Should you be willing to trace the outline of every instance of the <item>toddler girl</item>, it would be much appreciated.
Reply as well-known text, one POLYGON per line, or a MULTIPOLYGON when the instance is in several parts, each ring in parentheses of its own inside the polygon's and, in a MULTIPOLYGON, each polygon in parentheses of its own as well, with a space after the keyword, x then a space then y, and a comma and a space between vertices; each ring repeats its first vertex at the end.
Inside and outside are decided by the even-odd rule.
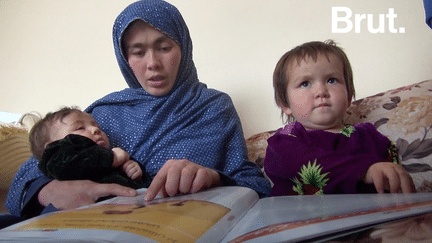
POLYGON ((386 137, 378 132, 374 125, 367 123, 357 124, 353 126, 346 126, 343 121, 344 116, 355 94, 351 66, 344 52, 331 41, 326 42, 309 42, 295 48, 285 54, 279 61, 274 72, 273 82, 276 102, 290 122, 287 126, 278 130, 269 140, 264 163, 265 172, 274 184, 270 195, 327 194, 384 192, 386 189, 393 193, 402 192, 416 192, 412 179, 408 173, 399 163, 397 151, 393 143, 386 137))

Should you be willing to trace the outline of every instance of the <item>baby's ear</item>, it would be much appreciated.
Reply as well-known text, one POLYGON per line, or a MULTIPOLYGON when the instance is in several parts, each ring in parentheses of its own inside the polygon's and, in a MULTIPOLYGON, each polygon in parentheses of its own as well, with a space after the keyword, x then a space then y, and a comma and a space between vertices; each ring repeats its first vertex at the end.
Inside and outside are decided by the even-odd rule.
POLYGON ((44 145, 44 149, 51 143, 54 141, 49 140, 48 139, 44 145))

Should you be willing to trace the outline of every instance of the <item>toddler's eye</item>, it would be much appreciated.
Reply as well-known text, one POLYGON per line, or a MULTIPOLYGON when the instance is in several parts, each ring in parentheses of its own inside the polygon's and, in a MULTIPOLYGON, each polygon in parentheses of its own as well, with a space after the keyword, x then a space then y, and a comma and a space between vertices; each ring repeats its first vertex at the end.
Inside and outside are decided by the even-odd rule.
POLYGON ((339 81, 335 78, 331 78, 327 81, 329 84, 333 84, 338 82, 339 81))
POLYGON ((308 81, 303 81, 300 85, 301 88, 305 88, 310 86, 310 82, 308 81))

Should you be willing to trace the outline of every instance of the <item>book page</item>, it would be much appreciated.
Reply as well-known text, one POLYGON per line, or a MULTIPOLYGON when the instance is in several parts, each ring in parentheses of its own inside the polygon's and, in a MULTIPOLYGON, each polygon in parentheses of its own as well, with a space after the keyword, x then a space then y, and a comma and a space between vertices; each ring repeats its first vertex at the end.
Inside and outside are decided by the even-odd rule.
POLYGON ((230 232, 222 242, 286 242, 312 239, 321 236, 349 230, 401 218, 432 212, 432 197, 430 193, 419 193, 415 194, 364 194, 342 195, 302 196, 285 196, 260 199, 248 213, 230 232))
POLYGON ((128 241, 143 242, 191 242, 215 240, 219 242, 229 230, 241 217, 258 199, 258 195, 251 189, 240 187, 219 187, 198 193, 168 198, 158 198, 150 202, 144 202, 143 197, 144 190, 139 190, 139 195, 135 197, 116 197, 95 205, 73 210, 67 210, 38 217, 0 231, 0 238, 14 237, 25 238, 32 242, 40 238, 86 240, 92 242, 99 240, 114 242, 124 242, 128 241))
POLYGON ((424 214, 416 215, 405 218, 394 220, 388 222, 380 223, 358 228, 354 230, 344 231, 318 238, 314 238, 312 242, 331 242, 335 243, 342 242, 369 242, 392 243, 409 242, 424 243, 428 243, 432 242, 432 213, 426 213, 424 214))

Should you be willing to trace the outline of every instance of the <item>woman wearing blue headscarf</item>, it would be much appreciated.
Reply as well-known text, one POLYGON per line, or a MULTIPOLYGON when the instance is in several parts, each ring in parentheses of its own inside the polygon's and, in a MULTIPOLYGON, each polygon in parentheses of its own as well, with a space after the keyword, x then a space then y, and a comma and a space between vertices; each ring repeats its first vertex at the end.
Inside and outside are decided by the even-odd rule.
POLYGON ((425 11, 426 23, 431 29, 432 27, 432 0, 423 0, 424 6, 425 11))
MULTIPOLYGON (((263 176, 258 167, 247 159, 247 153, 239 118, 229 96, 221 92, 207 88, 205 84, 199 82, 192 56, 192 43, 188 29, 181 15, 175 7, 163 1, 158 0, 137 1, 126 8, 116 19, 113 30, 113 38, 116 57, 129 88, 108 95, 95 102, 85 110, 94 117, 108 137, 114 147, 121 147, 127 151, 133 159, 142 164, 153 180, 145 196, 145 200, 151 200, 159 193, 164 196, 173 196, 177 194, 190 193, 216 186, 244 186, 254 189, 261 197, 270 194, 270 183, 263 176)), ((130 196, 136 195, 136 191, 118 185, 108 184, 103 185, 88 181, 59 181, 46 178, 37 168, 37 161, 32 158, 19 169, 8 195, 6 206, 12 214, 32 216, 51 203, 56 208, 66 209, 93 203, 99 198, 109 195, 130 196)))

